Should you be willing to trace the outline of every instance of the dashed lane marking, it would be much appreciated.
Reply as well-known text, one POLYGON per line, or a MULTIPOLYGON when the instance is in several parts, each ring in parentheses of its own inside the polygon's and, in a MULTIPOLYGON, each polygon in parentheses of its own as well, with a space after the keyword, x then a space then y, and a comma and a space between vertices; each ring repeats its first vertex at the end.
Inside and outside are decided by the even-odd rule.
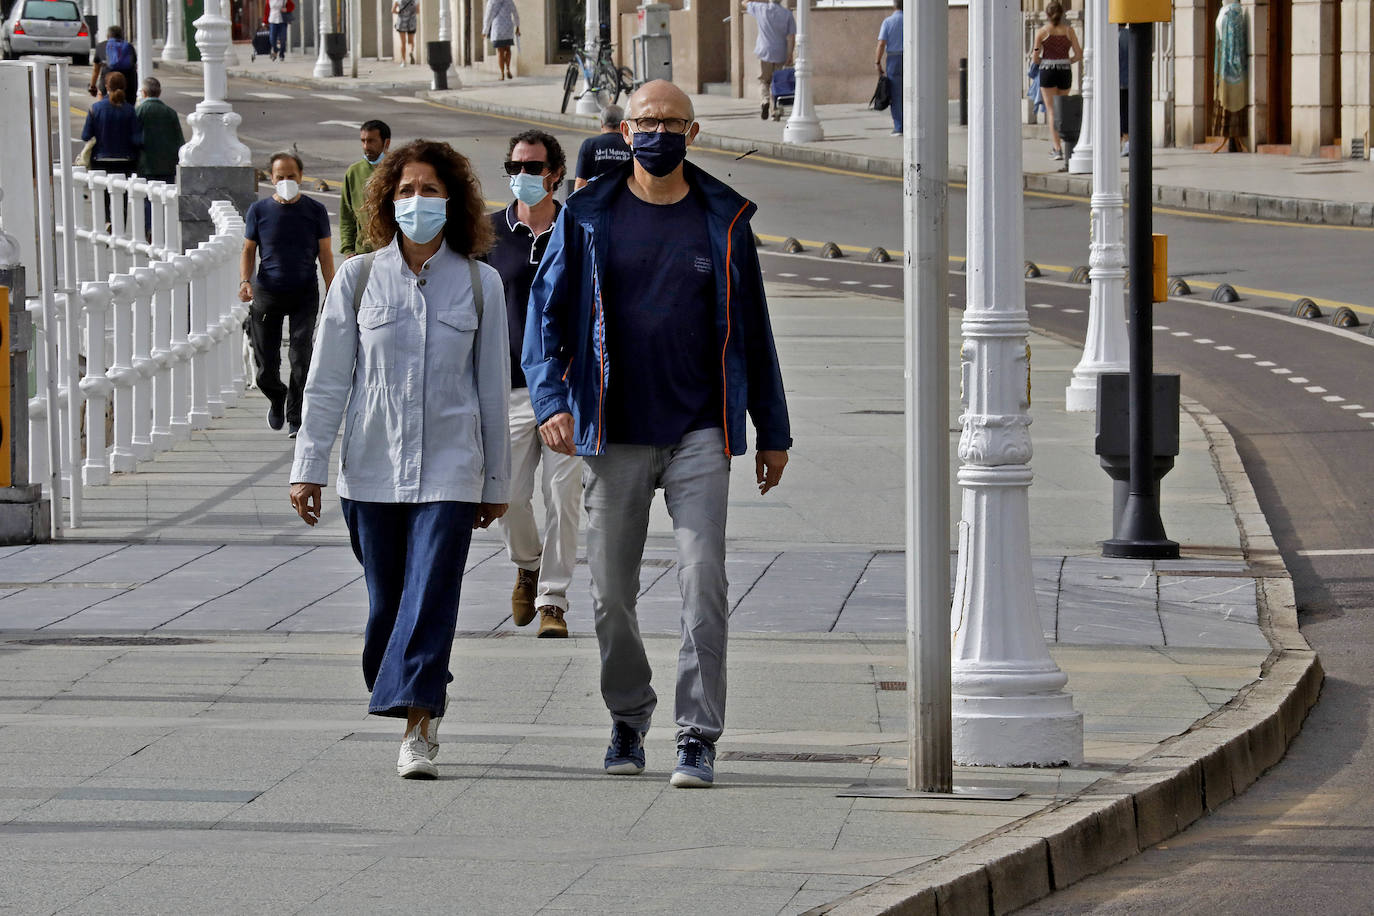
POLYGON ((1343 410, 1358 411, 1364 410, 1364 406, 1360 404, 1344 404, 1342 407, 1343 410))
POLYGON ((888 289, 892 288, 890 284, 868 284, 869 288, 880 289, 888 289))
POLYGON ((1322 399, 1323 401, 1331 403, 1337 403, 1342 402, 1345 400, 1342 396, 1336 395, 1325 395, 1322 399))
POLYGON ((290 100, 296 97, 290 94, 271 92, 258 92, 249 92, 245 93, 248 97, 267 100, 290 100))
POLYGON ((1191 337, 1192 336, 1191 332, 1183 331, 1175 331, 1171 332, 1172 336, 1183 338, 1191 337))
POLYGON ((1272 374, 1283 375, 1290 375, 1292 371, 1286 368, 1280 367, 1271 370, 1272 374))
POLYGON ((863 281, 853 280, 844 280, 840 281, 842 285, 852 286, 861 285, 863 281))
POLYGON ((798 275, 794 273, 788 273, 784 272, 782 273, 778 273, 777 276, 784 278, 796 278, 798 275))
POLYGON ((1291 376, 1287 379, 1292 383, 1297 384, 1305 384, 1309 381, 1307 378, 1299 376, 1291 376))
POLYGON ((1298 556, 1317 557, 1330 556, 1341 556, 1374 555, 1374 548, 1345 548, 1341 549, 1317 549, 1299 550, 1296 552, 1298 556))
POLYGON ((1357 415, 1361 418, 1368 419, 1374 418, 1374 412, 1362 412, 1357 415))
POLYGON ((1234 355, 1239 359, 1248 360, 1255 359, 1255 355, 1248 353, 1238 353, 1234 355))
POLYGON ((421 105, 428 104, 427 100, 418 98, 411 96, 397 96, 385 95, 381 98, 400 104, 404 104, 421 105))
POLYGON ((1063 308, 1062 311, 1067 314, 1081 314, 1084 310, 1073 308, 1063 308))
POLYGON ((1305 388, 1306 391, 1310 393, 1319 394, 1325 393, 1327 389, 1318 385, 1312 385, 1305 388))
POLYGON ((1198 344, 1205 345, 1209 345, 1215 343, 1215 341, 1211 339, 1205 338, 1194 338, 1194 342, 1198 344))
POLYGON ((357 97, 348 95, 340 94, 312 93, 314 98, 323 99, 331 101, 348 102, 357 102, 361 100, 357 97))
POLYGON ((1220 352, 1232 352, 1235 348, 1230 346, 1224 345, 1218 345, 1213 348, 1220 352))
POLYGON ((813 282, 830 282, 830 278, 826 277, 818 277, 814 276, 807 279, 813 282))
POLYGON ((1041 303, 1032 303, 1030 307, 1038 309, 1051 309, 1055 307, 1051 304, 1041 303))
POLYGON ((1258 361, 1255 365, 1259 367, 1266 367, 1264 368, 1272 367, 1276 365, 1274 362, 1265 360, 1263 361, 1258 361))
POLYGON ((1152 329, 1158 331, 1165 331, 1169 330, 1169 326, 1156 324, 1152 326, 1152 329))

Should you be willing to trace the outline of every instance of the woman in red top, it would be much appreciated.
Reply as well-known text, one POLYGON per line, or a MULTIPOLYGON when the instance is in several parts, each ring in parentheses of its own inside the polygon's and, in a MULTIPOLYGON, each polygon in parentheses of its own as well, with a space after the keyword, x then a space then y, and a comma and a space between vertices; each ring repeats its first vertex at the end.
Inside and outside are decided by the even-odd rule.
POLYGON ((1072 65, 1082 60, 1082 49, 1075 31, 1064 21, 1063 8, 1059 0, 1052 0, 1044 10, 1048 23, 1036 33, 1032 54, 1033 61, 1038 65, 1041 93, 1044 101, 1052 138, 1051 159, 1063 160, 1062 142, 1055 127, 1055 101, 1057 97, 1068 92, 1072 83, 1072 65))

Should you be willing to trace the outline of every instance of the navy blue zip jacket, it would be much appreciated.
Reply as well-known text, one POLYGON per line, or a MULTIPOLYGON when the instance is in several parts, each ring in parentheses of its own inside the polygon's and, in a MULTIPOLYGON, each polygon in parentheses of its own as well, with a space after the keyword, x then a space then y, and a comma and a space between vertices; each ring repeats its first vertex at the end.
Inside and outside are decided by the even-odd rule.
MULTIPOLYGON (((560 412, 572 413, 576 451, 578 455, 602 455, 607 443, 604 415, 606 389, 613 372, 607 355, 602 280, 613 229, 607 222, 616 196, 625 192, 632 162, 597 178, 566 201, 530 290, 522 360, 536 418, 541 424, 560 412)), ((729 455, 746 453, 745 411, 754 422, 759 450, 787 450, 792 443, 788 413, 750 221, 756 205, 690 162, 684 164, 686 180, 700 192, 708 212, 708 228, 716 277, 717 305, 716 327, 723 383, 721 419, 729 455)))

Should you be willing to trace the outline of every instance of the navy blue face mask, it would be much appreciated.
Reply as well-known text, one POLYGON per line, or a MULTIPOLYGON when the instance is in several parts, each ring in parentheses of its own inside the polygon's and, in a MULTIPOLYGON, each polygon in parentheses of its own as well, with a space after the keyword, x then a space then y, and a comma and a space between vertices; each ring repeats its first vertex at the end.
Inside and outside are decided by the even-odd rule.
POLYGON ((687 143, 687 134, 662 132, 634 132, 632 147, 634 157, 645 170, 655 177, 665 177, 675 170, 685 159, 687 143))

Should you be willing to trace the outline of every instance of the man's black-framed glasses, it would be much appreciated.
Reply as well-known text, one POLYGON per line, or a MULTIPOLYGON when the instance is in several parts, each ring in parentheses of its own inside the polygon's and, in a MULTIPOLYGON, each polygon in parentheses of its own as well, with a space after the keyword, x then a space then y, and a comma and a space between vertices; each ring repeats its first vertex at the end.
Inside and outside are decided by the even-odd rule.
POLYGON ((547 167, 547 162, 540 160, 527 160, 523 161, 509 160, 504 163, 505 173, 510 176, 514 176, 522 172, 532 175, 542 175, 547 167))
POLYGON ((668 133, 681 134, 687 133, 693 119, 673 118, 642 117, 628 120, 633 125, 636 132, 658 132, 661 125, 668 133))

